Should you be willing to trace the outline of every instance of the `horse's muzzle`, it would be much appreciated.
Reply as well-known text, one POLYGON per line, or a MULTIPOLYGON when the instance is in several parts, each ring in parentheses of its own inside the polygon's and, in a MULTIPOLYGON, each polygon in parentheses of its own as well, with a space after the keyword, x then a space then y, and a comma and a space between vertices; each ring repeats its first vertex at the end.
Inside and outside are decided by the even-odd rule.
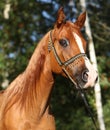
POLYGON ((92 87, 96 84, 98 80, 98 76, 97 72, 96 72, 93 70, 94 73, 89 72, 87 69, 83 71, 82 74, 82 82, 84 82, 85 83, 84 88, 91 87, 92 87))

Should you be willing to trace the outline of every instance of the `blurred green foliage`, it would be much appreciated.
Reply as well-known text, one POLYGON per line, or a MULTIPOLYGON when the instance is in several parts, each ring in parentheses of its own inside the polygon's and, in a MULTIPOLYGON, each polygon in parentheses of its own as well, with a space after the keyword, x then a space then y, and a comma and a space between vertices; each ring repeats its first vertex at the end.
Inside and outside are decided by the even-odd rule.
MULTIPOLYGON (((6 1, 1 0, 0 3, 0 86, 3 86, 4 81, 8 80, 10 82, 19 74, 24 71, 33 52, 38 42, 44 35, 48 31, 53 28, 55 22, 57 11, 60 6, 64 6, 65 11, 67 15, 67 19, 72 20, 76 19, 76 18, 81 12, 80 2, 75 0, 73 6, 69 6, 69 0, 62 1, 58 0, 35 0, 37 1, 29 0, 24 0, 20 1, 16 0, 8 0, 11 5, 9 15, 9 19, 5 19, 3 13, 6 5, 6 1)), ((89 15, 93 38, 95 45, 96 52, 99 72, 100 77, 100 81, 102 93, 102 100, 104 111, 104 118, 107 129, 108 130, 110 129, 110 88, 110 29, 110 17, 109 12, 110 8, 110 4, 109 0, 90 0, 92 1, 87 0, 87 10, 89 15)), ((84 106, 84 104, 79 94, 73 89, 74 87, 68 80, 58 76, 55 83, 54 88, 52 95, 51 104, 53 114, 55 115, 56 121, 57 130, 95 130, 91 120, 84 106)), ((94 95, 94 91, 87 91, 88 98, 92 109, 96 118, 95 102, 94 95)), ((85 39, 86 38, 88 40, 86 35, 85 39)))

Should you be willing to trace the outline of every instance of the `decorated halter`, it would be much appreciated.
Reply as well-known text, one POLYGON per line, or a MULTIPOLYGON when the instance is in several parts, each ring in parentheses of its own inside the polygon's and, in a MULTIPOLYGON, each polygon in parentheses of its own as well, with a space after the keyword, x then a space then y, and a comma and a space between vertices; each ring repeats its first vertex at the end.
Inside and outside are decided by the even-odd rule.
POLYGON ((54 45, 52 41, 52 31, 50 31, 50 35, 49 39, 48 50, 50 52, 52 50, 57 61, 60 67, 61 65, 62 69, 64 72, 68 77, 75 85, 77 88, 77 84, 72 78, 69 74, 67 70, 66 71, 66 66, 67 66, 75 61, 81 57, 86 57, 86 54, 84 53, 80 53, 74 56, 68 60, 64 62, 63 63, 58 55, 54 45))

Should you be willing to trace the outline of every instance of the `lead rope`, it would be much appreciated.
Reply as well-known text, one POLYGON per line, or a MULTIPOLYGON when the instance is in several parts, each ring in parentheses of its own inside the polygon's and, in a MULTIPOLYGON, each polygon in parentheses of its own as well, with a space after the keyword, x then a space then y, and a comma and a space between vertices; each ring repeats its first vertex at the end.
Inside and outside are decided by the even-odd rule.
POLYGON ((89 114, 94 125, 96 130, 99 130, 99 128, 98 128, 96 123, 95 120, 95 119, 92 112, 91 111, 90 107, 87 101, 87 98, 85 93, 79 84, 76 84, 76 83, 72 78, 64 67, 62 68, 64 72, 75 86, 76 86, 76 89, 77 87, 83 100, 85 106, 89 114))
MULTIPOLYGON (((69 74, 65 67, 64 65, 63 67, 63 64, 60 59, 58 55, 57 54, 56 50, 53 44, 52 43, 52 31, 50 31, 50 35, 49 39, 48 50, 50 52, 52 50, 58 63, 62 68, 63 71, 70 80, 76 87, 79 91, 82 98, 84 102, 85 106, 89 113, 91 118, 96 130, 99 130, 96 123, 93 115, 90 109, 89 105, 87 101, 87 98, 85 93, 79 84, 76 83, 69 74)), ((85 56, 85 54, 80 54, 83 56, 85 56)), ((79 58, 80 56, 80 55, 78 56, 79 58)))
POLYGON ((80 86, 81 85, 77 85, 79 89, 80 94, 84 102, 86 108, 89 114, 94 125, 96 130, 99 130, 99 128, 98 128, 94 117, 92 112, 91 111, 89 104, 87 101, 87 97, 86 94, 80 86))

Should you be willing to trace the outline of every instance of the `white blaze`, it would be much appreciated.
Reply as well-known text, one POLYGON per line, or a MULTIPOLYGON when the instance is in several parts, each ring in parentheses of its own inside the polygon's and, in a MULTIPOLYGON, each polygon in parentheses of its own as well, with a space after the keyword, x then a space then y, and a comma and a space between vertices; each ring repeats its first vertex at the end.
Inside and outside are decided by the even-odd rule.
POLYGON ((85 53, 82 42, 81 38, 75 33, 73 32, 74 37, 76 41, 81 53, 85 53))
MULTIPOLYGON (((94 82, 97 76, 97 73, 93 67, 93 65, 92 65, 87 57, 85 57, 84 60, 85 60, 85 64, 88 70, 87 75, 88 73, 88 81, 85 85, 84 88, 85 86, 85 88, 89 86, 93 86, 94 84, 94 82)), ((85 53, 83 46, 83 44, 81 38, 78 36, 79 35, 73 32, 74 37, 79 48, 80 52, 81 53, 85 53)))

